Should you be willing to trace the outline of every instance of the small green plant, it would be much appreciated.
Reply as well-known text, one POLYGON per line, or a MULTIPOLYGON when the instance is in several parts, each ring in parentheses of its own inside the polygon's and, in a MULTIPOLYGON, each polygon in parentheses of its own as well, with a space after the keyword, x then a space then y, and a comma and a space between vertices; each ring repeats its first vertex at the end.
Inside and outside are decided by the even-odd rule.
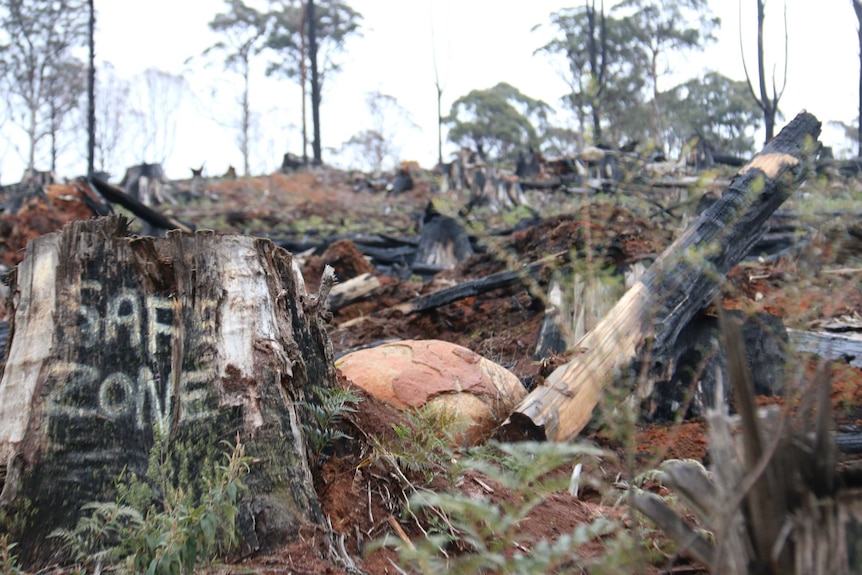
POLYGON ((352 413, 357 412, 355 406, 361 402, 361 398, 355 390, 337 387, 312 386, 311 390, 316 398, 304 403, 313 418, 313 424, 304 426, 308 443, 312 453, 319 464, 326 451, 332 447, 338 439, 351 439, 351 437, 338 428, 345 413, 352 413))
POLYGON ((466 421, 454 410, 439 406, 425 405, 411 412, 405 412, 405 422, 393 424, 396 440, 377 447, 378 453, 409 473, 422 473, 428 482, 436 475, 450 471, 457 471, 457 466, 452 465, 454 447, 458 444, 457 438, 466 428, 466 421))
POLYGON ((516 503, 471 497, 458 492, 442 493, 419 491, 410 498, 410 512, 418 514, 429 509, 444 513, 451 528, 447 531, 438 531, 415 543, 397 542, 396 546, 401 565, 409 565, 422 574, 449 572, 463 574, 495 573, 542 574, 570 567, 577 558, 577 548, 595 538, 611 531, 614 524, 602 518, 579 526, 572 532, 564 534, 552 541, 531 541, 519 532, 518 526, 547 495, 567 484, 566 476, 550 472, 573 463, 576 459, 601 455, 603 451, 589 446, 573 444, 525 442, 514 444, 497 444, 500 455, 492 459, 468 459, 462 462, 462 467, 478 471, 514 491, 516 503))
POLYGON ((80 565, 100 571, 103 566, 115 566, 120 572, 154 575, 176 575, 192 573, 197 562, 231 551, 237 543, 235 526, 241 492, 245 489, 241 479, 249 470, 251 458, 246 455, 244 445, 238 441, 226 455, 227 463, 217 466, 214 478, 204 480, 204 488, 199 502, 194 504, 186 489, 169 487, 164 492, 160 507, 152 502, 146 510, 135 509, 126 499, 133 490, 140 496, 140 484, 132 480, 122 483, 119 496, 115 502, 93 503, 84 506, 91 513, 82 515, 72 530, 56 530, 51 537, 57 537, 80 565))
POLYGON ((0 537, 0 573, 11 575, 21 574, 24 572, 18 567, 17 556, 13 551, 17 544, 9 541, 9 534, 2 534, 0 537))

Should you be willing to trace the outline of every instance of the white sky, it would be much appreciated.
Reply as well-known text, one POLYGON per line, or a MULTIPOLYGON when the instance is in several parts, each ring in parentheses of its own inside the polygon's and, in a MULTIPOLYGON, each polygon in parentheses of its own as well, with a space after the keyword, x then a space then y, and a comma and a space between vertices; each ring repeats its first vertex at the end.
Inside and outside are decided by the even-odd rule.
MULTIPOLYGON (((560 109, 560 122, 571 121, 558 102, 567 88, 544 55, 532 53, 547 41, 549 14, 580 1, 536 0, 517 2, 497 0, 351 0, 349 4, 363 15, 363 35, 349 40, 341 73, 329 79, 324 89, 321 120, 323 148, 337 147, 355 133, 370 127, 365 95, 375 90, 392 96, 410 112, 417 127, 393 126, 403 159, 416 160, 425 167, 436 163, 437 138, 433 56, 435 46, 443 93, 444 115, 454 100, 474 89, 485 89, 505 80, 531 97, 542 99, 560 109), (544 24, 542 31, 530 32, 535 24, 544 24)), ((150 66, 185 76, 191 90, 177 118, 177 132, 170 156, 164 162, 169 177, 188 178, 190 167, 205 163, 208 174, 219 175, 231 164, 241 169, 242 157, 235 143, 236 131, 229 126, 238 109, 230 105, 240 88, 239 76, 223 71, 216 60, 202 71, 203 59, 184 64, 189 57, 197 56, 218 39, 208 30, 207 22, 225 7, 221 0, 97 0, 97 62, 111 61, 120 76, 129 80, 150 66)), ((837 131, 826 126, 830 120, 852 121, 856 116, 859 65, 855 15, 849 1, 786 0, 790 46, 787 89, 780 105, 788 120, 804 107, 824 122, 823 142, 841 148, 849 145, 837 131)), ((267 173, 278 169, 283 152, 301 153, 299 89, 293 81, 266 79, 261 58, 251 84, 252 107, 259 115, 252 160, 252 173, 267 173)), ((712 11, 722 19, 719 41, 702 53, 694 52, 675 64, 680 73, 664 80, 663 89, 713 68, 734 79, 745 79, 740 56, 738 4, 735 0, 711 0, 712 11)), ((781 2, 767 3, 767 57, 770 66, 777 60, 777 74, 783 71, 783 35, 781 2)), ((755 72, 755 0, 743 0, 745 41, 750 71, 755 72)), ((16 180, 24 165, 8 140, 0 143, 3 183, 16 180)), ((59 167, 62 175, 73 176, 85 171, 83 161, 66 162, 59 167)), ((113 169, 118 177, 127 165, 144 159, 130 154, 113 169)), ((337 162, 337 157, 324 153, 324 162, 337 162)), ((4 135, 16 131, 6 123, 4 135)), ((444 157, 455 148, 446 143, 444 157)))

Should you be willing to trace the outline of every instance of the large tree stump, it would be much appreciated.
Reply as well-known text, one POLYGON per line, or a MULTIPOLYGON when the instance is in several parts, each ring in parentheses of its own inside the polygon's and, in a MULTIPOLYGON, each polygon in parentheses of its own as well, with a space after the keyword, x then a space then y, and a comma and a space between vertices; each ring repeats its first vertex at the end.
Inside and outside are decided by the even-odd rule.
MULTIPOLYGON (((720 279, 743 258, 764 233, 764 223, 789 195, 806 172, 806 160, 817 149, 821 123, 812 115, 802 112, 734 177, 723 196, 690 225, 653 265, 641 280, 631 288, 597 326, 576 344, 581 353, 554 371, 546 380, 544 386, 535 389, 520 404, 501 428, 500 435, 508 439, 546 439, 563 441, 575 436, 588 423, 606 385, 623 371, 638 372, 638 361, 649 361, 648 371, 661 374, 666 368, 664 355, 687 324, 717 293, 720 279)), ((641 378, 640 398, 651 395, 650 378, 641 378)))
POLYGON ((126 237, 128 223, 120 217, 75 222, 30 243, 13 285, 12 337, 0 384, 0 463, 6 471, 0 504, 28 563, 47 559, 54 540, 45 538, 53 529, 73 526, 84 503, 113 500, 112 485, 122 472, 144 476, 156 437, 166 437, 171 463, 193 479, 224 457, 224 441, 241 440, 254 461, 245 482, 249 488, 240 509, 241 543, 250 550, 292 537, 302 523, 321 521, 309 467, 299 403, 305 400, 308 385, 333 385, 335 375, 330 342, 318 318, 316 298, 306 296, 303 280, 291 255, 263 239, 201 232, 191 235, 172 232, 166 239, 126 237))

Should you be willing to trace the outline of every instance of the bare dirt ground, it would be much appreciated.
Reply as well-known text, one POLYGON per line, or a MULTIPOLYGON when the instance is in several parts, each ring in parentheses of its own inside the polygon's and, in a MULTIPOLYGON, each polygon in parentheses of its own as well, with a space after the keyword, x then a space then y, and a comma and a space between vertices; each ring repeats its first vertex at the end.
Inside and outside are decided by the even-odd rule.
MULTIPOLYGON (((659 255, 683 224, 628 196, 601 194, 588 203, 580 197, 531 191, 530 200, 544 219, 538 224, 498 235, 491 232, 513 229, 524 211, 513 214, 473 213, 465 224, 487 249, 430 281, 380 276, 382 286, 374 297, 336 311, 329 332, 336 353, 387 339, 441 339, 463 345, 511 369, 529 388, 538 384, 564 357, 538 362, 533 359, 550 271, 539 273, 532 281, 470 297, 424 312, 404 314, 393 306, 453 284, 482 277, 561 252, 586 255, 604 268, 659 255)), ((405 514, 405 501, 412 489, 453 490, 514 506, 522 495, 473 470, 451 478, 444 462, 435 462, 429 470, 399 476, 378 449, 397 438, 393 427, 404 415, 366 395, 342 428, 353 439, 340 441, 316 471, 316 486, 323 513, 336 533, 334 541, 323 527, 309 525, 290 544, 206 570, 213 573, 305 574, 362 572, 378 575, 415 571, 400 565, 393 549, 373 545, 384 537, 422 540, 430 528, 428 518, 405 514), (356 563, 352 567, 343 560, 345 553, 356 563), (333 557, 342 544, 342 560, 333 557)), ((577 497, 562 489, 551 494, 518 525, 519 551, 527 553, 535 542, 554 539, 600 517, 611 519, 643 541, 640 555, 610 564, 599 559, 616 549, 612 537, 601 537, 579 548, 580 561, 564 567, 570 572, 630 572, 638 566, 646 573, 697 573, 705 571, 682 555, 644 519, 629 512, 624 504, 625 486, 632 483, 665 495, 665 488, 644 474, 667 459, 709 460, 704 422, 696 419, 679 422, 638 422, 632 438, 607 423, 590 425, 583 438, 606 450, 606 457, 585 467, 582 485, 577 497)), ((416 236, 422 213, 429 199, 453 215, 466 198, 437 193, 432 176, 419 177, 413 190, 397 196, 353 189, 349 175, 326 169, 320 171, 209 183, 205 197, 163 211, 203 228, 311 243, 325 237, 354 234, 384 234, 395 237, 416 236)), ((833 319, 856 315, 862 307, 859 270, 862 259, 862 240, 846 231, 851 223, 823 219, 808 231, 814 240, 795 255, 739 265, 728 276, 725 307, 776 314, 790 327, 808 330, 833 319)), ((855 429, 862 426, 862 372, 839 360, 829 363, 835 424, 855 429)), ((341 281, 375 270, 348 241, 339 241, 324 250, 300 254, 309 291, 316 289, 324 264, 333 265, 341 281)), ((802 355, 793 359, 799 381, 810 381, 820 362, 802 355)), ((457 555, 466 549, 454 543, 446 552, 457 555)), ((761 403, 784 403, 781 398, 760 398, 761 403)), ((468 454, 458 448, 450 455, 455 460, 468 454)))
MULTIPOLYGON (((513 227, 512 215, 479 214, 464 223, 490 248, 428 282, 381 277, 382 287, 373 298, 339 310, 333 317, 330 334, 336 353, 389 338, 440 339, 463 345, 508 367, 529 386, 537 385, 563 357, 540 363, 532 359, 544 307, 542 296, 550 273, 541 273, 531 282, 474 296, 425 312, 406 315, 391 308, 397 304, 458 282, 474 279, 561 252, 596 254, 604 268, 657 255, 671 242, 682 222, 663 220, 646 206, 609 195, 588 203, 558 193, 534 192, 530 199, 546 217, 536 225, 500 236, 489 232, 513 227)), ((417 235, 419 215, 431 198, 440 206, 458 206, 463 199, 436 193, 430 175, 418 181, 415 189, 396 197, 366 191, 354 192, 346 175, 331 171, 211 184, 208 198, 173 213, 202 227, 296 239, 350 233, 382 233, 398 237, 417 235)), ((374 444, 394 439, 393 426, 403 415, 367 396, 343 428, 354 440, 340 443, 335 453, 324 461, 315 480, 323 512, 359 569, 370 574, 400 573, 395 552, 388 548, 368 550, 371 542, 399 534, 418 541, 429 526, 403 512, 412 481, 432 489, 455 489, 467 494, 515 504, 518 494, 471 470, 450 484, 443 469, 432 479, 422 476, 398 478, 375 453, 374 444)), ((590 427, 584 438, 606 449, 608 456, 586 473, 589 479, 576 498, 563 489, 550 495, 518 527, 522 541, 552 540, 600 517, 612 518, 644 539, 645 573, 696 573, 701 569, 682 556, 646 521, 630 513, 620 504, 624 485, 667 459, 709 460, 704 422, 696 419, 679 422, 640 422, 633 439, 620 438, 616 430, 599 424, 590 427)), ((835 221, 820 221, 810 244, 792 256, 740 265, 729 274, 725 307, 769 312, 782 318, 787 326, 808 330, 831 319, 851 316, 862 309, 859 270, 862 242, 847 233, 846 223, 835 221), (848 269, 843 273, 821 273, 828 269, 848 269)), ((228 568, 231 572, 280 573, 344 573, 346 566, 333 562, 325 530, 309 527, 295 542, 260 556, 245 558, 228 568)), ((862 372, 841 361, 829 362, 835 423, 852 429, 862 424, 862 372)), ((314 290, 324 264, 333 265, 342 281, 373 269, 348 242, 338 242, 323 253, 303 256, 307 283, 314 290)), ((595 561, 593 572, 603 572, 600 559, 611 544, 601 538, 580 548, 583 569, 595 561)), ((813 378, 817 359, 799 356, 795 378, 813 378)), ((663 494, 663 486, 643 479, 642 486, 663 494)), ((781 398, 760 398, 762 403, 783 403, 781 398)), ((464 551, 453 544, 450 554, 464 551)))

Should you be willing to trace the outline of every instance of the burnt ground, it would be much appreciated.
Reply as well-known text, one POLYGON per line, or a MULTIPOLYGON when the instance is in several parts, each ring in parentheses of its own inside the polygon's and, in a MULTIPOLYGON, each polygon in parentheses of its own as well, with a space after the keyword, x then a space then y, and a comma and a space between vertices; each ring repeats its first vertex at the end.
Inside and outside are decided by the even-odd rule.
MULTIPOLYGON (((381 286, 369 298, 336 311, 331 321, 330 336, 336 353, 390 339, 441 339, 463 345, 509 368, 531 388, 566 358, 533 359, 544 309, 550 266, 522 283, 465 298, 427 311, 405 314, 393 306, 450 286, 540 260, 552 254, 567 254, 568 261, 586 261, 605 270, 659 255, 682 228, 698 197, 663 188, 647 199, 626 191, 591 198, 550 191, 529 192, 529 200, 543 219, 525 227, 518 223, 532 214, 522 208, 509 213, 476 210, 463 221, 483 251, 428 281, 380 275, 381 286), (683 206, 670 214, 656 208, 656 202, 683 206)), ((340 539, 358 569, 370 574, 398 573, 396 552, 373 545, 384 537, 420 540, 441 526, 430 516, 405 514, 404 501, 415 490, 453 490, 514 506, 523 495, 474 470, 453 477, 458 461, 471 453, 461 448, 412 469, 403 458, 391 458, 399 439, 393 427, 404 415, 366 396, 342 426, 352 441, 341 441, 316 471, 316 485, 322 508, 336 535, 334 542, 323 528, 308 526, 293 542, 269 552, 207 569, 213 573, 350 573, 352 567, 332 557, 340 539)), ((644 519, 625 510, 624 487, 633 482, 660 493, 667 491, 646 473, 666 459, 708 459, 705 425, 698 418, 677 422, 637 421, 633 435, 620 430, 612 417, 600 417, 584 434, 584 439, 607 450, 604 456, 585 464, 581 490, 576 498, 563 489, 552 492, 516 527, 522 553, 539 540, 551 540, 602 517, 617 521, 618 530, 579 547, 580 560, 564 567, 577 572, 631 572, 639 563, 647 573, 700 572, 644 519), (633 557, 620 550, 621 533, 642 541, 633 557)), ((441 210, 454 215, 467 198, 437 192, 431 175, 417 178, 417 188, 397 196, 371 191, 354 191, 349 175, 325 169, 318 172, 209 183, 205 197, 164 210, 201 228, 263 236, 297 245, 317 246, 325 238, 381 234, 398 238, 417 236, 424 206, 432 199, 441 210)), ((858 221, 816 216, 804 224, 810 242, 778 259, 747 262, 731 271, 726 287, 725 307, 773 313, 789 327, 812 330, 828 321, 857 316, 862 305, 859 277, 862 260, 862 240, 851 233, 858 221)), ((348 239, 299 253, 309 289, 316 289, 324 264, 333 265, 342 282, 365 272, 378 273, 348 239)), ((833 414, 837 426, 862 426, 862 372, 840 360, 827 363, 831 374, 833 414)), ((798 354, 787 377, 803 385, 813 379, 819 360, 798 354)), ((860 198, 856 182, 838 182, 827 193, 860 198)), ((454 556, 467 550, 456 542, 446 549, 454 556)), ((760 398, 761 403, 784 403, 780 397, 760 398)))

